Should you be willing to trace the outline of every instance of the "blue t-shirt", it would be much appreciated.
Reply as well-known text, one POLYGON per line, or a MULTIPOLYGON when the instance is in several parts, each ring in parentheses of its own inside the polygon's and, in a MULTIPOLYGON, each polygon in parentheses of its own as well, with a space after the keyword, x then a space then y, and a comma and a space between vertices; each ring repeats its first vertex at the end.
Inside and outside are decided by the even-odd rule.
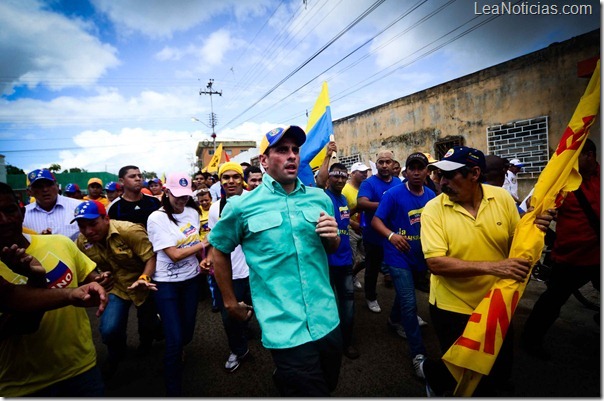
MULTIPOLYGON (((389 189, 399 185, 402 181, 397 177, 392 177, 391 182, 385 182, 376 175, 373 175, 362 182, 359 188, 357 199, 364 197, 368 198, 371 202, 380 202, 384 193, 389 189)), ((362 229, 363 241, 372 244, 381 245, 384 239, 384 238, 374 231, 371 225, 371 221, 376 211, 363 211, 366 224, 362 229)))
POLYGON ((339 247, 335 253, 328 254, 328 262, 329 266, 347 266, 352 264, 352 252, 350 244, 349 228, 350 214, 347 201, 344 195, 336 195, 328 189, 325 189, 325 193, 329 196, 333 203, 334 207, 334 212, 335 218, 338 224, 338 232, 341 239, 339 247))
POLYGON ((384 263, 399 268, 411 269, 418 271, 425 271, 427 268, 423 254, 420 237, 421 220, 421 214, 426 203, 435 197, 435 193, 424 185, 424 193, 420 196, 411 193, 405 184, 393 188, 385 193, 375 214, 392 231, 405 237, 411 248, 408 252, 401 252, 395 248, 393 244, 389 241, 384 241, 384 263))

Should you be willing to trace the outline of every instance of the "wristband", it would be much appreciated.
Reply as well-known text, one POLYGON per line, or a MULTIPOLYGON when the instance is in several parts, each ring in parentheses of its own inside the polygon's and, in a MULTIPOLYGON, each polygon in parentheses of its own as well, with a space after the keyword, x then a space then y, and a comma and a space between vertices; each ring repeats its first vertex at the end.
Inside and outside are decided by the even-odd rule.
POLYGON ((137 279, 139 280, 143 280, 149 283, 151 282, 151 277, 149 275, 143 274, 137 279))
POLYGON ((391 239, 391 237, 396 233, 392 232, 388 235, 387 240, 390 241, 391 239))

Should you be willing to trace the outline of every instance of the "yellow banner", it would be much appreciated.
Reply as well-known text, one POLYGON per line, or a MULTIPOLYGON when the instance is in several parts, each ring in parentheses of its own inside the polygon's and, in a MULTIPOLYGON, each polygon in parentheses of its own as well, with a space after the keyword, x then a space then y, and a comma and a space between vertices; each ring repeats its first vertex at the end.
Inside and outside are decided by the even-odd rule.
POLYGON ((204 168, 204 172, 215 173, 218 171, 218 166, 220 162, 222 154, 222 143, 220 143, 208 165, 204 168))
MULTIPOLYGON (((586 89, 565 131, 556 151, 541 174, 536 184, 531 201, 534 210, 524 215, 516 228, 509 256, 511 258, 523 258, 531 260, 533 266, 539 259, 544 245, 544 233, 534 225, 535 217, 561 205, 567 193, 580 187, 581 177, 578 171, 578 158, 586 139, 598 113, 600 102, 600 63, 599 61, 586 89)), ((522 283, 509 279, 502 279, 497 282, 474 311, 462 335, 443 357, 444 362, 459 383, 454 395, 471 396, 483 375, 489 374, 502 345, 516 307, 528 283, 522 283)))

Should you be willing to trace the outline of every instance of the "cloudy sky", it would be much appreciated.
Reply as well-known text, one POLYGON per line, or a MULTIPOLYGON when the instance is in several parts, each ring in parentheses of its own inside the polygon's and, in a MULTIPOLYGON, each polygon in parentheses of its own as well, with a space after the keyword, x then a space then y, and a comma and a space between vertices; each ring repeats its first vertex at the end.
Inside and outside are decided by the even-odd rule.
POLYGON ((57 163, 65 169, 74 167, 116 173, 121 166, 131 163, 159 174, 182 170, 191 172, 197 142, 210 139, 209 115, 211 101, 217 118, 216 132, 219 140, 259 140, 264 133, 277 126, 293 124, 306 127, 307 115, 319 94, 322 81, 328 81, 333 119, 338 119, 548 46, 600 27, 600 3, 584 0, 582 4, 592 7, 581 15, 561 15, 564 4, 580 4, 574 1, 516 1, 516 12, 534 4, 533 15, 485 12, 484 6, 501 5, 502 1, 438 0, 99 0, 1 0, 0 5, 0 151, 7 163, 27 171, 57 163), (210 79, 223 96, 202 94, 210 79), (560 15, 537 14, 556 6, 560 15))

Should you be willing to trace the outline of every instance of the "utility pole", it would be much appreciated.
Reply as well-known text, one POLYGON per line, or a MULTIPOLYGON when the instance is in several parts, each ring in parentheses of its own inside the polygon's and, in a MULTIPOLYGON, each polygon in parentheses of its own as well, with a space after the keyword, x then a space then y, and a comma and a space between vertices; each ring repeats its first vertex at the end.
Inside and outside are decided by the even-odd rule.
POLYGON ((211 112, 209 115, 209 122, 212 129, 212 133, 211 136, 213 140, 214 155, 216 151, 216 134, 214 129, 217 124, 217 117, 213 110, 212 94, 217 94, 222 96, 222 91, 213 91, 212 88, 214 79, 210 79, 206 87, 207 91, 200 90, 199 95, 206 94, 210 94, 211 108, 211 112))

